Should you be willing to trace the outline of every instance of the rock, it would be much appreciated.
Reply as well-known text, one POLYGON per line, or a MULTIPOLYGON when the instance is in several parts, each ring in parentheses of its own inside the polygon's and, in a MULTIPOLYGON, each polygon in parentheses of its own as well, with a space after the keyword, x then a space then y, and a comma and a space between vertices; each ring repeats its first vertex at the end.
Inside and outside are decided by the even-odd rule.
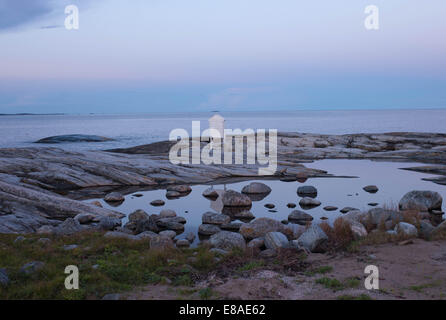
POLYGON ((42 269, 45 265, 43 262, 39 261, 32 261, 34 262, 30 262, 22 266, 22 267, 20 270, 20 272, 25 273, 23 274, 29 275, 33 274, 42 269))
POLYGON ((340 212, 345 214, 346 213, 350 212, 351 211, 355 211, 359 210, 357 208, 349 207, 344 207, 344 208, 340 210, 340 212))
POLYGON ((118 227, 120 227, 122 224, 121 220, 117 218, 113 217, 101 217, 99 223, 99 228, 106 231, 111 231, 118 227))
POLYGON ((353 221, 362 222, 362 220, 366 219, 367 215, 367 213, 364 213, 358 210, 352 210, 340 217, 345 220, 349 220, 353 221))
POLYGON ((188 193, 192 191, 192 188, 190 186, 186 185, 178 185, 174 186, 170 186, 165 190, 168 191, 172 191, 184 194, 184 193, 188 193))
POLYGON ((277 255, 277 251, 273 249, 268 249, 261 251, 259 254, 260 257, 266 259, 273 258, 277 255))
POLYGON ((115 192, 114 192, 107 194, 104 198, 104 200, 107 202, 122 202, 126 199, 125 198, 121 193, 115 192))
POLYGON ((107 294, 103 296, 102 300, 107 300, 111 301, 116 300, 120 300, 122 295, 114 293, 116 294, 107 294))
POLYGON ((135 193, 137 194, 133 194, 133 196, 138 198, 143 197, 143 194, 139 193, 135 193))
POLYGON ((45 245, 51 242, 52 241, 48 238, 39 238, 37 242, 41 244, 45 245))
POLYGON ((39 234, 52 234, 54 231, 54 227, 53 227, 49 225, 44 225, 46 226, 43 226, 37 229, 36 233, 39 234))
POLYGON ((369 206, 373 206, 374 207, 380 205, 378 203, 374 202, 370 203, 368 203, 369 206))
POLYGON ((1 269, 0 267, 0 286, 1 286, 5 287, 9 285, 10 281, 6 271, 5 269, 1 269))
POLYGON ((229 254, 229 251, 217 248, 211 248, 209 251, 217 255, 221 255, 223 256, 229 254))
POLYGON ((41 139, 33 143, 49 144, 68 143, 91 142, 102 142, 113 141, 113 139, 105 137, 94 135, 77 134, 74 134, 70 135, 65 135, 53 136, 41 139))
POLYGON ((166 198, 170 199, 177 198, 181 197, 182 195, 182 194, 176 191, 167 191, 166 194, 166 198))
POLYGON ((176 246, 179 248, 188 248, 190 246, 190 242, 188 240, 184 239, 181 239, 176 242, 176 246))
POLYGON ((357 240, 365 237, 369 234, 368 233, 366 229, 362 223, 355 221, 351 220, 347 220, 350 225, 350 228, 352 232, 354 239, 357 240))
POLYGON ((53 230, 54 233, 60 235, 72 235, 79 232, 83 231, 84 229, 80 224, 79 222, 72 218, 67 218, 64 222, 60 224, 55 228, 53 230))
POLYGON ((217 233, 221 231, 221 230, 218 225, 203 224, 201 225, 200 225, 198 229, 198 233, 201 235, 208 236, 210 236, 217 233))
POLYGON ((297 194, 301 197, 305 197, 316 198, 318 193, 317 189, 313 186, 302 186, 297 189, 297 194))
POLYGON ((207 188, 209 189, 204 190, 202 194, 204 197, 214 199, 218 198, 219 196, 218 192, 212 188, 207 188))
POLYGON ((267 249, 272 249, 285 248, 289 246, 288 240, 286 236, 283 234, 279 232, 270 232, 265 235, 264 242, 267 249))
POLYGON ((280 222, 273 219, 267 218, 259 218, 247 223, 243 224, 240 229, 240 233, 244 238, 248 239, 252 239, 256 238, 263 237, 269 232, 280 232, 285 231, 285 226, 280 222))
POLYGON ((316 253, 322 253, 326 251, 325 245, 328 239, 328 238, 324 231, 317 225, 311 225, 297 240, 297 244, 302 247, 311 252, 316 253))
POLYGON ((202 223, 205 224, 210 224, 219 225, 226 224, 230 223, 231 219, 229 216, 222 214, 210 212, 209 212, 202 214, 202 223))
POLYGON ((145 231, 159 232, 159 228, 157 224, 157 216, 149 216, 145 211, 141 210, 137 210, 128 216, 130 221, 125 225, 125 228, 131 230, 135 234, 139 234, 145 231))
POLYGON ((162 231, 158 234, 161 236, 167 237, 171 239, 174 239, 176 237, 177 233, 175 231, 169 230, 164 230, 166 231, 162 231))
POLYGON ((151 202, 149 203, 153 206, 163 206, 165 205, 165 201, 164 201, 160 199, 158 200, 154 200, 151 202))
POLYGON ((162 218, 176 217, 177 215, 175 211, 174 210, 166 209, 164 210, 162 210, 159 215, 162 218))
POLYGON ((150 249, 169 249, 174 247, 174 242, 169 238, 161 236, 157 236, 150 239, 150 249))
POLYGON ((140 209, 133 212, 128 215, 128 220, 132 222, 136 222, 143 221, 149 219, 149 215, 143 210, 140 209))
POLYGON ((398 233, 394 230, 387 230, 386 233, 392 236, 396 236, 397 234, 398 233))
POLYGON ((247 247, 247 248, 256 249, 260 249, 265 246, 264 238, 256 238, 248 242, 247 247))
POLYGON ((394 221, 403 219, 400 213, 396 211, 384 209, 385 208, 372 208, 374 209, 370 209, 367 213, 366 218, 368 222, 373 224, 375 227, 389 220, 393 220, 394 221))
POLYGON ((255 219, 255 216, 249 211, 240 211, 242 212, 237 212, 233 214, 233 217, 237 219, 244 220, 250 220, 255 219))
POLYGON ((265 204, 264 207, 270 209, 276 208, 275 207, 275 205, 273 204, 265 204))
POLYGON ((429 240, 431 237, 433 230, 434 232, 435 227, 429 222, 425 220, 422 220, 420 223, 420 229, 419 227, 420 235, 423 239, 429 240))
POLYGON ((242 235, 238 233, 226 231, 221 231, 212 235, 210 238, 210 244, 214 247, 220 249, 227 250, 231 250, 235 248, 238 248, 244 250, 246 249, 246 245, 245 240, 242 235))
POLYGON ((326 211, 334 211, 338 210, 338 207, 332 206, 325 206, 323 209, 326 211))
POLYGON ((298 210, 294 210, 289 214, 288 219, 291 222, 296 223, 301 225, 305 225, 312 221, 313 219, 313 217, 305 212, 298 210))
POLYGON ((433 236, 446 235, 446 221, 443 221, 443 222, 435 227, 431 234, 432 238, 433 236))
POLYGON ((406 240, 399 242, 398 245, 403 246, 415 243, 412 241, 414 240, 406 240))
POLYGON ((78 245, 74 244, 70 245, 64 245, 63 249, 66 251, 70 251, 75 249, 78 248, 78 245))
POLYGON ((23 236, 18 236, 14 241, 14 243, 17 243, 25 241, 27 239, 23 236))
POLYGON ((373 185, 369 185, 364 187, 363 186, 363 190, 369 193, 377 193, 379 189, 378 188, 377 186, 373 185))
POLYGON ((272 191, 270 187, 263 183, 257 182, 253 182, 248 185, 244 187, 243 186, 242 193, 249 194, 267 194, 271 192, 272 191))
POLYGON ((186 223, 186 220, 182 217, 172 217, 170 218, 162 218, 157 220, 156 223, 157 226, 162 229, 172 230, 178 232, 184 231, 184 223, 186 223))
POLYGON ((416 227, 414 225, 404 222, 400 222, 396 225, 395 230, 398 234, 403 234, 407 236, 411 236, 416 237, 418 236, 418 232, 416 227))
POLYGON ((101 207, 102 209, 102 205, 101 202, 97 201, 93 201, 92 203, 91 201, 91 204, 97 206, 97 207, 101 207))
POLYGON ((130 234, 122 232, 114 231, 108 231, 104 236, 105 238, 114 239, 125 239, 137 241, 137 240, 141 240, 141 237, 140 237, 130 234))
POLYGON ((145 240, 149 239, 149 240, 153 238, 158 236, 158 234, 154 232, 150 231, 145 231, 136 235, 136 236, 138 239, 139 240, 145 240))
POLYGON ((305 232, 306 228, 305 226, 297 224, 288 224, 282 232, 282 233, 286 235, 289 240, 293 240, 297 239, 305 232))
POLYGON ((237 222, 233 221, 233 222, 225 224, 220 225, 220 228, 223 230, 235 232, 238 232, 243 224, 242 222, 237 222))
POLYGON ((81 224, 88 224, 93 222, 96 218, 94 215, 88 214, 79 214, 77 215, 73 218, 81 224))
POLYGON ((196 237, 196 236, 193 232, 189 232, 186 236, 185 239, 189 241, 191 243, 193 243, 196 237))
POLYGON ((307 197, 300 199, 299 203, 302 208, 311 208, 316 207, 322 204, 321 203, 321 202, 315 199, 307 197))
POLYGON ((223 194, 222 201, 224 206, 231 207, 251 207, 252 203, 251 199, 246 195, 237 192, 233 190, 228 190, 223 194))
POLYGON ((432 191, 412 191, 405 194, 399 203, 399 210, 415 210, 424 211, 441 210, 442 204, 442 198, 440 194, 436 192, 432 191))
POLYGON ((287 206, 289 208, 295 208, 296 206, 296 204, 294 203, 288 203, 287 206))
POLYGON ((314 147, 317 148, 326 148, 330 146, 330 145, 327 141, 323 140, 317 140, 315 141, 314 142, 314 147))

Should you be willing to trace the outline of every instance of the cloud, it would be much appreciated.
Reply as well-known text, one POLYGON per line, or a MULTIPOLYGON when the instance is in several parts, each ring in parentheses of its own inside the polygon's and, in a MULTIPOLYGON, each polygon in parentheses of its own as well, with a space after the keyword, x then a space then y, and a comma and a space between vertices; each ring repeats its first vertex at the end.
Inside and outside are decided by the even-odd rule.
POLYGON ((33 22, 42 18, 51 13, 53 9, 52 4, 53 2, 49 0, 0 0, 0 30, 12 29, 33 22))

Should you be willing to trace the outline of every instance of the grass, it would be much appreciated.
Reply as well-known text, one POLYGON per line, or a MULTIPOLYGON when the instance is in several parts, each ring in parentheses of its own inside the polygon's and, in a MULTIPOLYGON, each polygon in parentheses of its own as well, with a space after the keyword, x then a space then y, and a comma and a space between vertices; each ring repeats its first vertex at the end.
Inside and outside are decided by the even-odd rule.
POLYGON ((305 275, 309 276, 313 276, 317 274, 325 274, 330 272, 334 269, 333 268, 332 266, 322 266, 305 272, 305 275))
POLYGON ((240 272, 248 271, 257 269, 265 265, 264 261, 260 260, 256 261, 251 261, 238 268, 237 271, 240 272))
POLYGON ((208 288, 201 289, 199 292, 199 295, 202 300, 209 300, 214 294, 211 288, 208 287, 208 288))
POLYGON ((411 290, 422 293, 424 289, 432 288, 440 285, 440 283, 438 282, 430 282, 432 283, 428 283, 419 285, 414 285, 409 287, 408 289, 411 290))
POLYGON ((322 285, 326 288, 334 291, 338 291, 343 290, 347 288, 356 288, 360 286, 360 280, 354 277, 344 279, 342 282, 340 280, 333 278, 323 277, 318 279, 317 280, 316 278, 315 283, 322 285))
POLYGON ((336 298, 339 300, 372 300, 372 299, 369 295, 365 294, 360 294, 359 296, 347 295, 341 295, 336 298))

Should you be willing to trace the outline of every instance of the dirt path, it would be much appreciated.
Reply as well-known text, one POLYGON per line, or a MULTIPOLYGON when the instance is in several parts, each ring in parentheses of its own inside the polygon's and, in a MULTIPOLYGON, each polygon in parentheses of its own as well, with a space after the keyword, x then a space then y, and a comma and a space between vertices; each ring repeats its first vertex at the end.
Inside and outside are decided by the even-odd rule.
POLYGON ((416 239, 412 243, 405 245, 388 244, 363 247, 358 254, 338 254, 334 256, 326 254, 313 254, 307 259, 311 266, 307 271, 291 276, 284 275, 270 270, 255 270, 246 277, 223 279, 212 277, 192 287, 174 287, 166 285, 153 285, 145 287, 123 297, 127 299, 199 299, 210 295, 210 299, 285 299, 289 300, 304 299, 403 299, 444 299, 446 295, 446 241, 427 241, 416 239), (366 290, 364 286, 364 280, 366 276, 363 269, 368 265, 374 265, 378 267, 380 277, 379 290, 366 290))

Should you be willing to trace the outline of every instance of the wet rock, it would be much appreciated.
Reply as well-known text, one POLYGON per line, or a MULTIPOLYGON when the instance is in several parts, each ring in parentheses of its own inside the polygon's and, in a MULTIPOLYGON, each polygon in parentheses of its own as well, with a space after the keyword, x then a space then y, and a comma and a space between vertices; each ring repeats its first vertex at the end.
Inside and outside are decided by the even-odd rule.
POLYGON ((275 207, 275 205, 273 204, 265 204, 264 207, 270 209, 276 208, 275 207))
POLYGON ((324 231, 317 225, 311 225, 297 240, 297 244, 302 247, 311 252, 316 253, 322 253, 326 251, 326 243, 328 238, 324 231))
POLYGON ((318 193, 317 189, 313 186, 302 186, 297 189, 297 194, 301 197, 305 197, 316 198, 318 193))
POLYGON ((135 193, 137 194, 133 194, 133 196, 138 198, 143 197, 143 194, 139 193, 135 193))
POLYGON ((166 198, 170 199, 177 198, 181 197, 182 195, 182 194, 176 191, 167 191, 166 194, 166 198))
POLYGON ((238 232, 243 223, 241 222, 233 222, 229 223, 220 225, 220 228, 223 230, 235 232, 238 232))
POLYGON ((71 135, 63 135, 47 137, 39 140, 33 143, 49 144, 68 143, 91 142, 100 142, 113 141, 113 139, 105 137, 95 135, 73 134, 71 135))
POLYGON ((150 239, 150 249, 169 249, 174 247, 174 242, 169 238, 161 236, 155 236, 150 239))
POLYGON ((125 228, 131 230, 135 234, 139 234, 145 231, 159 232, 159 228, 156 223, 157 217, 153 216, 149 216, 145 211, 141 210, 136 210, 128 216, 129 222, 125 226, 125 228))
POLYGON ((30 275, 33 274, 42 269, 45 265, 43 262, 39 261, 33 261, 26 264, 21 267, 20 272, 26 274, 26 275, 30 275))
POLYGON ((359 210, 357 208, 349 207, 345 207, 341 209, 340 212, 345 214, 346 213, 350 212, 351 211, 355 211, 359 210))
POLYGON ((234 214, 233 215, 234 218, 239 219, 243 221, 244 220, 250 220, 255 219, 255 216, 249 211, 240 211, 242 212, 237 212, 234 214))
POLYGON ((294 203, 288 203, 287 206, 289 208, 295 208, 296 206, 296 204, 294 203))
POLYGON ((363 186, 363 190, 369 193, 377 193, 379 189, 378 188, 377 186, 373 185, 369 185, 364 187, 363 186))
POLYGON ((257 182, 253 182, 248 185, 244 187, 243 186, 242 193, 249 194, 267 194, 271 192, 271 188, 265 184, 263 183, 257 182))
POLYGON ((403 234, 407 236, 411 236, 416 237, 418 236, 418 232, 416 227, 413 225, 405 222, 401 222, 396 225, 395 230, 398 234, 403 234))
POLYGON ((159 215, 162 218, 176 217, 177 215, 175 211, 174 210, 166 209, 164 210, 162 210, 159 215))
POLYGON ((218 192, 212 188, 207 188, 209 189, 204 190, 202 194, 203 196, 207 198, 214 199, 218 198, 219 196, 218 192))
POLYGON ((374 207, 380 205, 378 203, 374 202, 370 203, 368 203, 368 205, 374 207))
POLYGON ((189 241, 191 243, 193 243, 196 237, 196 236, 193 232, 189 232, 186 236, 185 239, 189 241))
POLYGON ((60 235, 72 235, 79 232, 83 231, 84 229, 79 222, 72 218, 67 218, 64 222, 60 224, 56 227, 53 230, 54 233, 60 235))
POLYGON ((81 224, 89 224, 95 221, 96 217, 94 215, 88 214, 79 214, 77 215, 73 218, 81 224))
POLYGON ((186 185, 177 185, 175 186, 170 186, 165 190, 168 191, 172 191, 177 192, 182 194, 186 193, 190 193, 192 190, 192 188, 190 186, 186 185))
POLYGON ((104 197, 104 200, 107 202, 122 202, 126 199, 125 198, 121 193, 117 192, 113 192, 108 194, 104 197))
POLYGON ((245 195, 232 190, 228 190, 223 194, 222 201, 224 206, 231 207, 251 207, 252 203, 251 199, 247 196, 245 195))
POLYGON ((296 223, 301 225, 305 225, 312 221, 313 219, 313 217, 309 214, 305 212, 298 210, 294 210, 289 214, 288 219, 291 222, 296 223))
POLYGON ((163 206, 165 205, 165 201, 164 201, 160 199, 156 200, 153 200, 153 201, 149 203, 153 206, 163 206))
POLYGON ((204 213, 202 217, 202 223, 205 224, 210 224, 219 225, 226 224, 230 223, 231 219, 229 216, 222 214, 210 212, 206 212, 208 213, 204 213))
POLYGON ((184 223, 186 223, 186 220, 182 217, 173 217, 171 218, 162 218, 157 220, 156 223, 157 226, 162 229, 172 230, 178 232, 184 231, 184 223))
POLYGON ((217 233, 221 231, 221 230, 218 225, 203 224, 201 225, 200 225, 198 229, 198 233, 201 235, 208 236, 210 236, 217 233))
POLYGON ((10 281, 6 271, 5 269, 1 269, 0 267, 0 286, 1 286, 5 287, 9 285, 10 281))
POLYGON ((166 231, 162 231, 158 234, 161 236, 167 237, 171 239, 174 239, 176 237, 177 233, 175 231, 169 230, 164 230, 166 231))
POLYGON ((220 249, 227 250, 231 250, 235 248, 238 248, 244 250, 246 249, 246 245, 245 240, 242 235, 238 233, 226 231, 220 231, 210 237, 210 244, 214 247, 220 249))
POLYGON ((321 205, 321 202, 315 199, 307 197, 304 197, 306 198, 302 198, 299 202, 299 205, 303 208, 313 208, 318 206, 321 205))
POLYGON ((99 228, 103 230, 110 231, 111 231, 122 225, 122 223, 120 219, 112 217, 101 217, 99 223, 99 228))
POLYGON ((247 223, 243 224, 240 229, 240 233, 244 238, 248 239, 252 239, 256 238, 263 237, 269 232, 281 232, 285 230, 285 226, 283 224, 276 220, 268 218, 259 218, 247 223))
POLYGON ((334 211, 338 210, 338 207, 332 206, 325 206, 323 209, 326 211, 334 211))
POLYGON ((270 232, 265 235, 264 241, 266 249, 272 249, 285 248, 289 246, 288 240, 286 236, 282 233, 278 232, 270 232))
POLYGON ((432 191, 412 191, 405 194, 399 203, 399 210, 415 210, 424 211, 441 210, 442 202, 443 199, 439 193, 432 191))

